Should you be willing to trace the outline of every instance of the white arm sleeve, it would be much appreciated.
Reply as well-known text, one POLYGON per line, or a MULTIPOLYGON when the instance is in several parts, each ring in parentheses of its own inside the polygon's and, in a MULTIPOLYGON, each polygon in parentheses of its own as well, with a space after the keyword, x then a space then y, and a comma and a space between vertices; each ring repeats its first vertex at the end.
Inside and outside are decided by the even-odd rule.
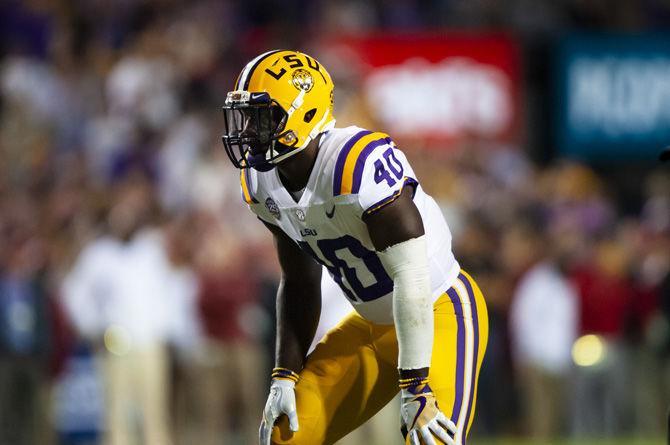
POLYGON ((411 239, 392 246, 379 253, 382 263, 394 282, 393 295, 393 313, 399 346, 399 352, 398 365, 400 369, 418 369, 430 366, 434 333, 433 328, 434 324, 428 259, 425 235, 418 238, 411 239))

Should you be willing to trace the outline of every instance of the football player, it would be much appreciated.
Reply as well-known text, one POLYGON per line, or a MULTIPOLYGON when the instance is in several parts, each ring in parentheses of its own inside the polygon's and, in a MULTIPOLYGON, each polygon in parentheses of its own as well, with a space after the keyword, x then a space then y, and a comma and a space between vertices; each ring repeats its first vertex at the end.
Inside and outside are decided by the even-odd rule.
POLYGON ((476 283, 460 267, 451 250, 451 233, 435 201, 423 190, 406 157, 388 135, 356 127, 336 128, 333 113, 333 83, 326 69, 312 57, 296 51, 276 50, 259 55, 244 67, 224 104, 225 128, 223 143, 232 163, 239 168, 243 199, 273 235, 283 275, 277 295, 277 333, 275 366, 260 429, 260 444, 332 444, 366 421, 401 391, 400 427, 407 444, 464 444, 474 415, 478 376, 487 343, 488 323, 485 301, 476 283), (307 353, 319 319, 321 265, 325 266, 356 310, 327 334, 311 354, 307 353))

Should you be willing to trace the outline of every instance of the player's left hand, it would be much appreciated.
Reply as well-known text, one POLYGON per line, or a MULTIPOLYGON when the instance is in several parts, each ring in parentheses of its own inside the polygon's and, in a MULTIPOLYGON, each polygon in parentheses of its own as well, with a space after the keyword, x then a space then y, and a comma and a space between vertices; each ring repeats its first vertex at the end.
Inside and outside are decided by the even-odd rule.
POLYGON ((437 445, 435 438, 448 445, 456 445, 454 438, 457 431, 457 426, 440 411, 435 397, 427 383, 426 384, 401 390, 401 429, 406 442, 412 445, 437 445))
POLYGON ((290 430, 294 432, 298 432, 298 418, 296 406, 295 391, 295 382, 291 380, 281 379, 273 379, 269 395, 263 413, 262 422, 259 431, 259 439, 260 445, 270 445, 271 441, 271 435, 275 422, 282 414, 288 417, 290 430))

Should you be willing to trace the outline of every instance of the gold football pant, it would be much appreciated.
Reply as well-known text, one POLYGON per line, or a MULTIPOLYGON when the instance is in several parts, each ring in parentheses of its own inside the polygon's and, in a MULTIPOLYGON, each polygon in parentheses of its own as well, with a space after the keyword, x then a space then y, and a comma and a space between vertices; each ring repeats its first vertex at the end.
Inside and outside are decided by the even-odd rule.
MULTIPOLYGON (((398 372, 397 368, 398 346, 394 325, 375 325, 352 312, 327 334, 308 358, 296 387, 296 399, 300 430, 294 434, 289 430, 287 416, 282 416, 273 430, 272 444, 311 445, 332 444, 360 426, 389 402, 398 392, 398 372)), ((477 393, 477 382, 488 339, 488 318, 484 297, 474 280, 465 272, 461 272, 454 285, 434 303, 434 340, 429 379, 440 408, 458 427, 457 444, 465 444, 465 438, 473 420, 477 393)), ((399 423, 388 427, 400 431, 399 423)))

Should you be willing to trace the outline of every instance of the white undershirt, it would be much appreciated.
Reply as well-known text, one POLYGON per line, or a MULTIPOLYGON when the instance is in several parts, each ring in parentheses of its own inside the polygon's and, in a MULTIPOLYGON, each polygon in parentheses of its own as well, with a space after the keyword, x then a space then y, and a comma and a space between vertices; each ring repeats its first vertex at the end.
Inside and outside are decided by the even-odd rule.
POLYGON ((301 197, 305 190, 305 188, 301 188, 303 189, 294 192, 290 191, 287 190, 296 203, 300 201, 301 197))

